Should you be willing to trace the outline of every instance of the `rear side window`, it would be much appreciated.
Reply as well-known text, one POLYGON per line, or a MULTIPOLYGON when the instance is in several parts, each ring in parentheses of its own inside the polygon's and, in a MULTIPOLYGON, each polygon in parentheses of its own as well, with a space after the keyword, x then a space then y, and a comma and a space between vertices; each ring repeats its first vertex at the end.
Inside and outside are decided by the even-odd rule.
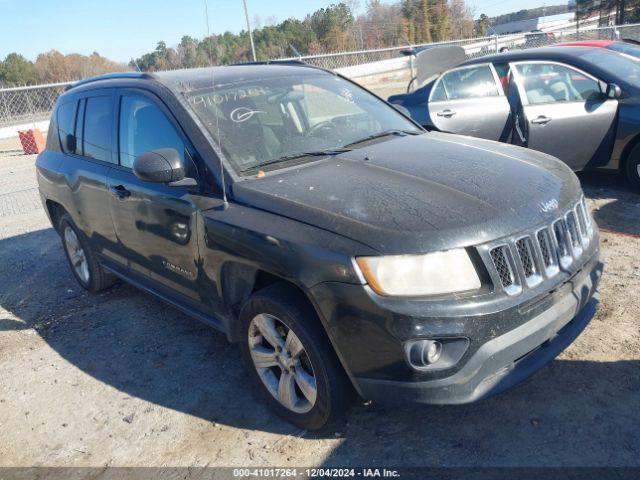
POLYGON ((149 99, 141 95, 125 95, 121 97, 119 129, 119 149, 120 165, 131 168, 136 157, 147 151, 163 148, 174 148, 182 156, 184 155, 185 145, 177 131, 161 109, 149 99))
POLYGON ((74 101, 66 103, 60 105, 57 110, 57 121, 59 137, 63 153, 76 153, 72 150, 73 142, 68 139, 74 135, 74 128, 77 105, 78 101, 74 101))
POLYGON ((444 75, 441 81, 443 85, 449 100, 498 96, 499 92, 491 68, 487 65, 483 65, 477 67, 465 68, 451 71, 444 75))
POLYGON ((87 97, 84 114, 84 126, 82 135, 78 134, 78 144, 82 146, 84 156, 107 162, 112 162, 111 153, 112 100, 110 96, 87 97))

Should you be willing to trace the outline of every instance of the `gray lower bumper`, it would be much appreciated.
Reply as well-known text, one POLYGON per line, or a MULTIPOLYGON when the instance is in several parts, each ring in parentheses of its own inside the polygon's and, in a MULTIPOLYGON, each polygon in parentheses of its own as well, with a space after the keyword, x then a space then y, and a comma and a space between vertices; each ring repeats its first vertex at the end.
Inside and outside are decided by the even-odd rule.
POLYGON ((602 263, 598 263, 587 274, 578 276, 571 281, 566 294, 547 310, 526 323, 484 344, 457 373, 449 377, 421 382, 401 382, 362 378, 354 379, 364 398, 386 403, 411 402, 435 404, 457 404, 471 402, 502 391, 529 377, 566 349, 585 328, 594 315, 598 301, 596 290, 602 271, 602 263))

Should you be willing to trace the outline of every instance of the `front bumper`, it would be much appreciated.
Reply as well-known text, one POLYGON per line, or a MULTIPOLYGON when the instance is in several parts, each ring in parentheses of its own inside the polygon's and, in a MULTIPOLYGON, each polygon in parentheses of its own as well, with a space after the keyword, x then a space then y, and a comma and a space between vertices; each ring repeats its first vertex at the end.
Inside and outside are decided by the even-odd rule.
POLYGON ((563 351, 585 328, 595 313, 598 297, 596 291, 603 267, 596 253, 580 270, 556 289, 526 303, 515 306, 505 311, 491 311, 491 307, 477 308, 483 314, 455 316, 448 318, 419 318, 393 313, 382 314, 376 319, 374 309, 364 306, 364 300, 356 298, 352 306, 328 311, 329 334, 357 390, 363 398, 385 403, 412 402, 438 404, 452 404, 467 403, 502 391, 532 375, 563 351), (419 372, 409 366, 402 352, 402 342, 416 337, 416 332, 424 332, 424 337, 451 336, 470 338, 471 343, 468 351, 455 368, 443 371, 419 372), (364 334, 364 344, 354 339, 358 334, 364 334), (361 318, 355 325, 347 319, 361 318), (362 314, 369 314, 369 319, 362 321, 362 314))

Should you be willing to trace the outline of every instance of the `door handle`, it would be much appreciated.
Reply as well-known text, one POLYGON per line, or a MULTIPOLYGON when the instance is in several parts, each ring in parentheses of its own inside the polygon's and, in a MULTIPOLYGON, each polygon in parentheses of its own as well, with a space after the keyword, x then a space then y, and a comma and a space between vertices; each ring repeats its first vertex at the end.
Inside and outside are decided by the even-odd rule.
POLYGON ((122 199, 129 197, 132 193, 128 190, 122 185, 116 185, 118 186, 114 186, 110 187, 110 191, 119 198, 122 199))
POLYGON ((541 125, 545 125, 549 123, 552 119, 549 117, 548 117, 541 115, 536 118, 531 120, 531 123, 534 124, 541 125))
POLYGON ((447 109, 437 112, 437 116, 441 117, 450 118, 457 114, 456 113, 456 112, 449 109, 447 109))

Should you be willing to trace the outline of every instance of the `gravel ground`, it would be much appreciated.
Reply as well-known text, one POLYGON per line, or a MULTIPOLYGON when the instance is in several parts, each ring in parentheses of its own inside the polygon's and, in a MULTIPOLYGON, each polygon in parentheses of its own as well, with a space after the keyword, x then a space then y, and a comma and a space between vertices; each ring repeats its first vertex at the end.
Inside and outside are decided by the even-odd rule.
POLYGON ((76 284, 66 264, 59 238, 52 230, 38 200, 34 176, 34 157, 21 155, 15 142, 0 142, 0 466, 205 466, 209 465, 336 466, 378 464, 396 466, 640 466, 640 294, 640 195, 632 192, 617 176, 594 174, 580 176, 598 223, 607 229, 602 234, 602 257, 606 264, 601 286, 602 301, 596 318, 569 349, 529 381, 501 395, 471 405, 444 407, 415 406, 390 409, 356 402, 342 421, 321 433, 302 432, 281 421, 256 401, 247 387, 238 349, 227 344, 223 336, 125 284, 98 295, 85 294, 76 284))

